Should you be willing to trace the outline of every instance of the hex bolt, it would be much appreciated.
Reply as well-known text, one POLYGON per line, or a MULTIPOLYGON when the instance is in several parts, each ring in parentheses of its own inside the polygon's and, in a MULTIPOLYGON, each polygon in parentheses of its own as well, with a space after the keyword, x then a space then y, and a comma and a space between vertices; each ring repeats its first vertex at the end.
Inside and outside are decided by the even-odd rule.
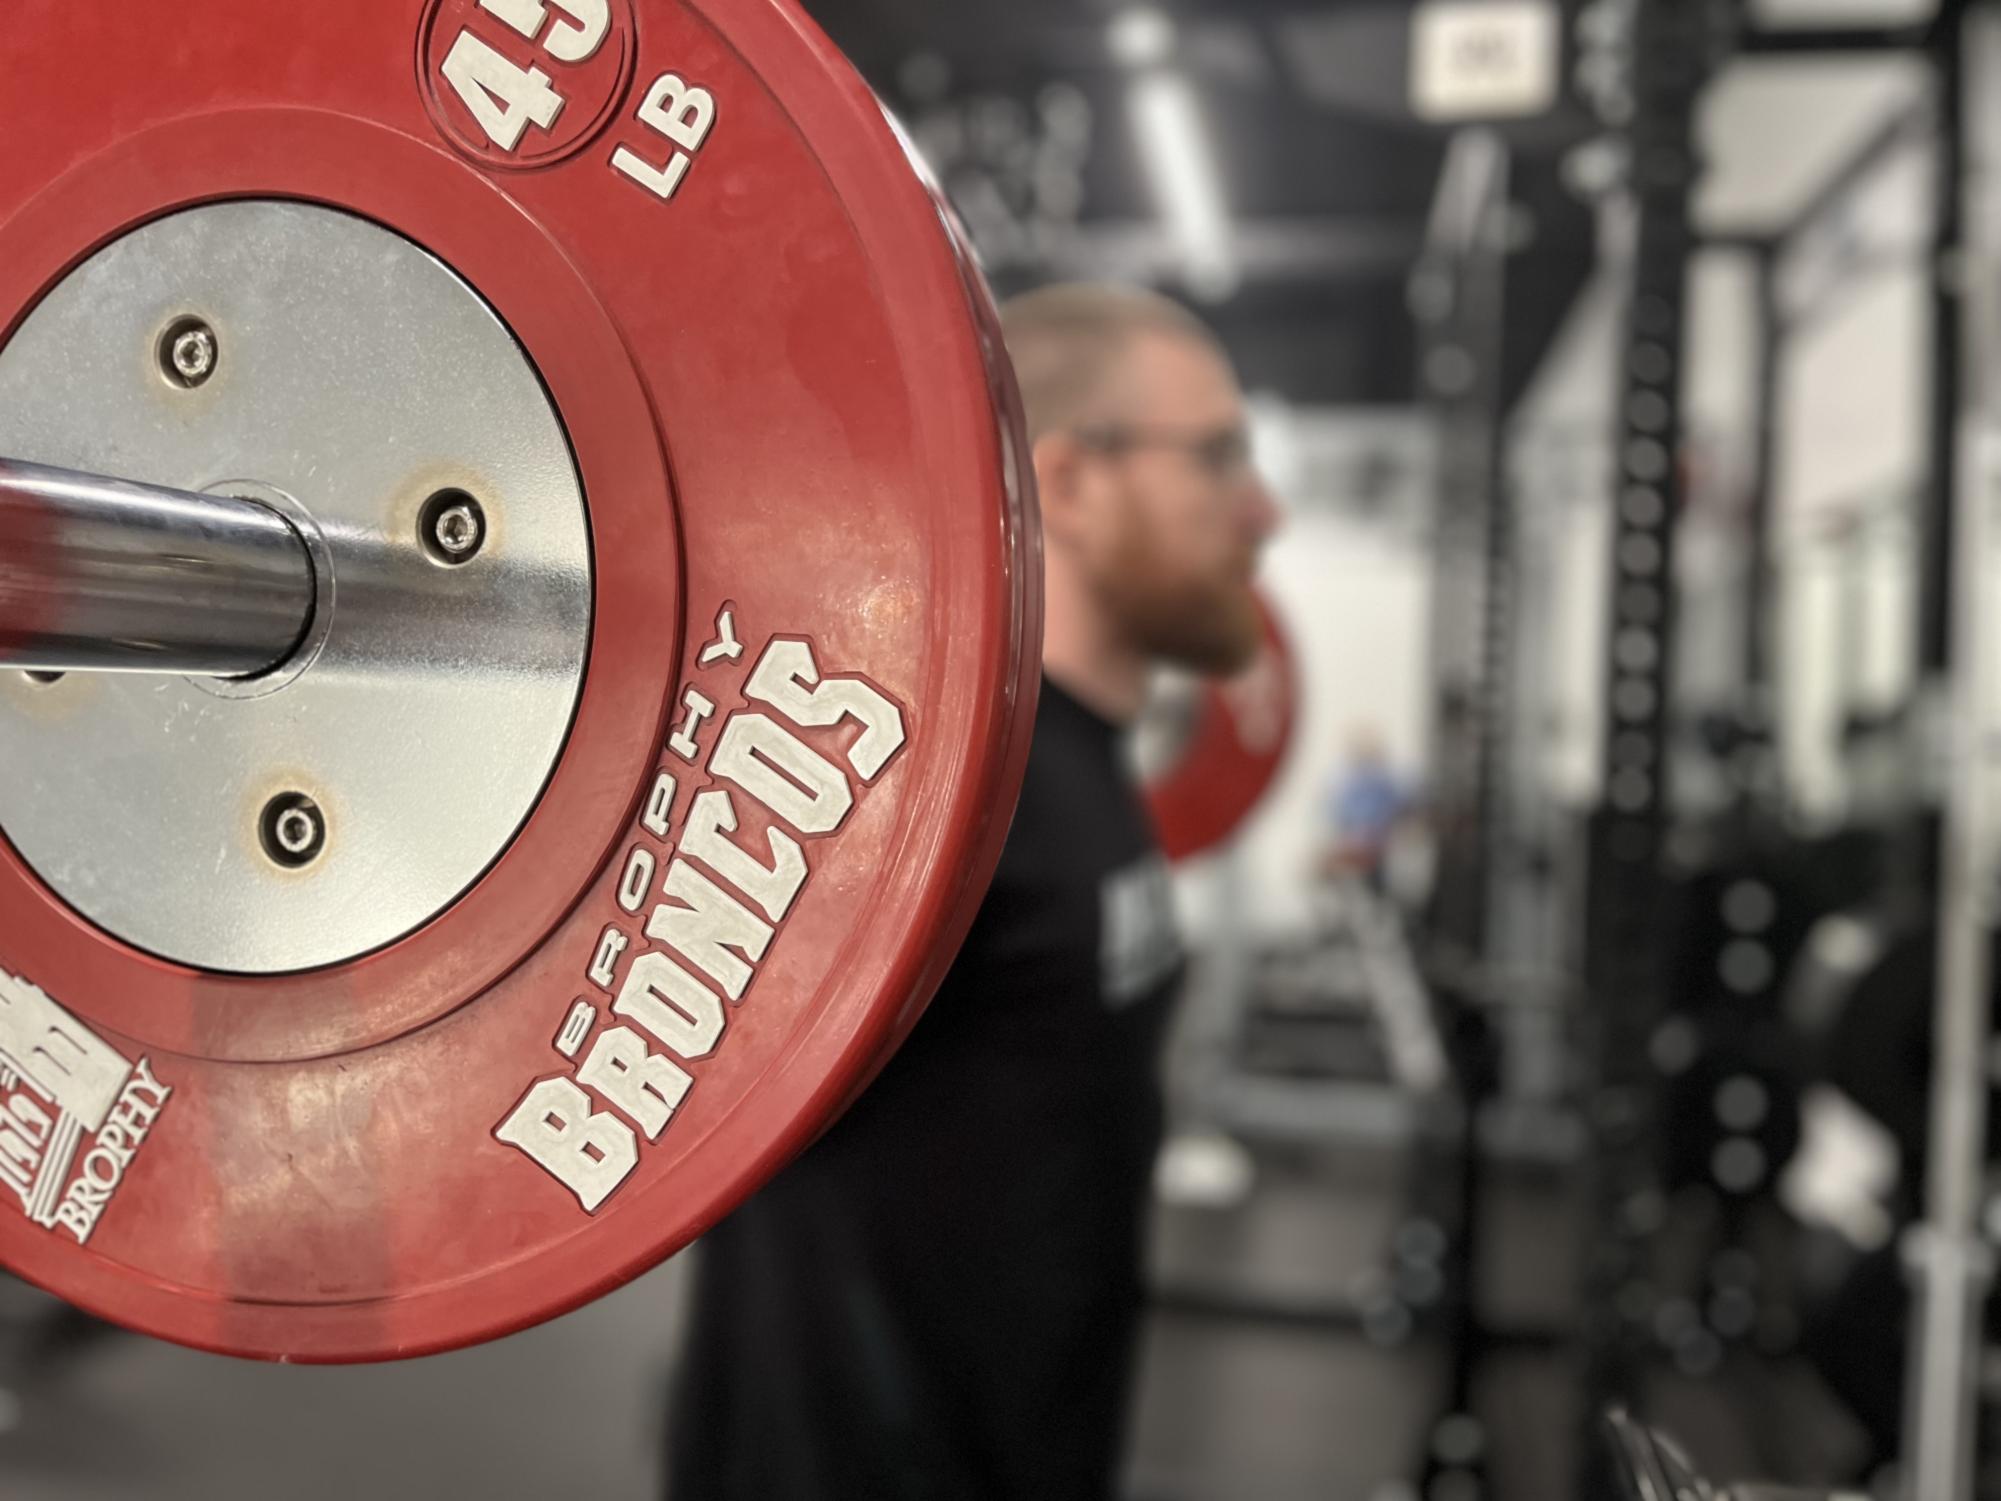
POLYGON ((278 816, 274 826, 274 837, 284 852, 294 856, 302 856, 311 846, 317 836, 318 831, 310 815, 302 809, 289 809, 278 816))
POLYGON ((477 517, 468 505, 454 505, 441 514, 435 532, 440 548, 454 556, 463 557, 474 551, 479 543, 481 530, 477 517))
POLYGON ((447 490, 439 493, 426 502, 420 516, 420 540, 433 560, 446 566, 455 567, 471 561, 483 546, 487 530, 483 511, 479 503, 463 491, 447 490))
POLYGON ((173 323, 161 337, 159 350, 163 372, 171 383, 183 389, 195 389, 205 384, 214 375, 219 363, 219 342, 213 328, 198 318, 184 318, 173 323))
POLYGON ((304 794, 293 792, 274 797, 266 806, 260 820, 260 834, 265 853, 275 864, 288 869, 300 869, 318 859, 326 844, 326 828, 324 816, 315 802, 304 794))

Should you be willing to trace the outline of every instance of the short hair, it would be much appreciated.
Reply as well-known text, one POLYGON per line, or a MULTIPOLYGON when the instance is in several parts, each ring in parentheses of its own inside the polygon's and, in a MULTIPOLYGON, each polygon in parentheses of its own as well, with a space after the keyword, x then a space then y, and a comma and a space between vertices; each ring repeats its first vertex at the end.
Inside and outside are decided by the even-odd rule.
POLYGON ((1198 317, 1167 297, 1139 288, 1107 284, 1066 284, 1046 287, 1011 299, 1000 309, 1003 329, 1022 393, 1031 443, 1092 418, 1092 410, 1112 380, 1130 346, 1145 334, 1184 339, 1221 353, 1219 339, 1198 317))

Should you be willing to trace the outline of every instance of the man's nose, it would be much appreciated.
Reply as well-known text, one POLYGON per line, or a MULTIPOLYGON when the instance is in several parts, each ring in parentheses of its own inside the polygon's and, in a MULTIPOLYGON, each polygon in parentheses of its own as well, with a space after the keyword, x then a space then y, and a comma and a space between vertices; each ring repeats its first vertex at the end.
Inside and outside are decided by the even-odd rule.
POLYGON ((1260 543, 1268 540, 1281 526, 1282 513, 1274 496, 1261 475, 1254 472, 1245 481, 1245 525, 1253 540, 1260 543))

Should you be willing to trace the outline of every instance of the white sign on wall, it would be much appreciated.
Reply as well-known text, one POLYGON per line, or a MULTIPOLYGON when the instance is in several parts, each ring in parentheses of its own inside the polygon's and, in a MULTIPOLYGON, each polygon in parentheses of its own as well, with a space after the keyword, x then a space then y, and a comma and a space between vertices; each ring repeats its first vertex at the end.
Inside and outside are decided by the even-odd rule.
POLYGON ((1456 122, 1535 116, 1549 110, 1558 99, 1561 61, 1561 14, 1555 0, 1426 0, 1414 9, 1411 51, 1411 107, 1422 120, 1456 122))

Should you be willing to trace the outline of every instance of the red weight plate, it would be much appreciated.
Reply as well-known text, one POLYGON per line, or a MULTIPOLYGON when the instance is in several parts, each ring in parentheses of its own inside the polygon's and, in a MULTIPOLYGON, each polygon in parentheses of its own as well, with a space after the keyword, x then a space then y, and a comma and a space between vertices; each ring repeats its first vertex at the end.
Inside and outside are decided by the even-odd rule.
POLYGON ((1296 715, 1296 667, 1287 641, 1268 603, 1260 601, 1265 641, 1251 666, 1233 678, 1203 684, 1190 728, 1176 757, 1148 781, 1147 799, 1168 859, 1182 861, 1216 847, 1240 827, 1276 778, 1290 742, 1296 715))
POLYGON ((609 1291, 701 1234, 820 1131, 908 1028, 949 962, 996 862, 1025 760, 1039 667, 1041 567, 1017 410, 988 297, 875 99, 786 0, 367 0, 276 8, 264 0, 187 0, 174 6, 34 5, 11 17, 0 60, 11 144, 0 156, 0 347, 66 272, 131 230, 188 207, 232 199, 286 199, 345 209, 420 244, 485 297, 532 359, 567 430, 587 498, 596 596, 586 677, 567 743, 537 807, 490 872, 435 920, 389 947, 332 968, 274 978, 219 975, 162 962, 85 923, 0 840, 0 1263, 88 1309, 165 1338, 228 1353, 313 1362, 405 1357, 503 1335, 609 1291))

